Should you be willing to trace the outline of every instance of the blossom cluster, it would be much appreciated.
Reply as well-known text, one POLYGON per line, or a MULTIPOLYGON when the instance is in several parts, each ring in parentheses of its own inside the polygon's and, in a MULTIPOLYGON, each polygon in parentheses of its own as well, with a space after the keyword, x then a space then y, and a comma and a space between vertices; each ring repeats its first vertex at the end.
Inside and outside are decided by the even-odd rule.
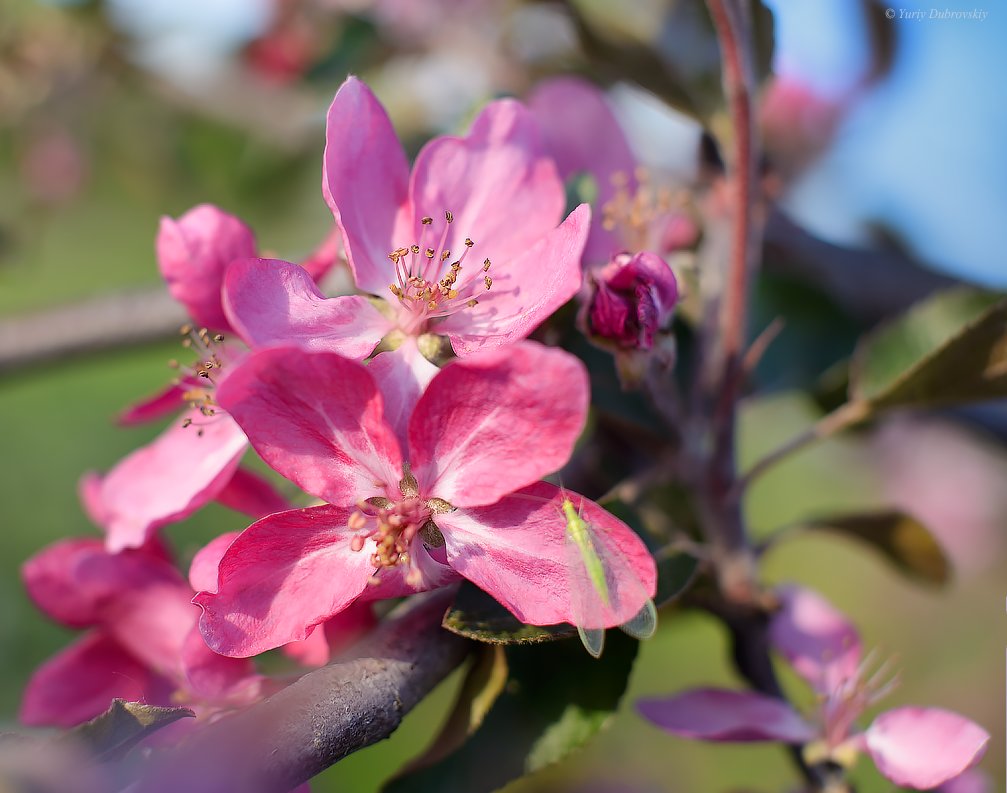
MULTIPOLYGON (((122 414, 127 424, 174 416, 163 433, 104 473, 82 479, 81 502, 104 538, 67 539, 44 550, 24 565, 24 582, 37 606, 56 621, 88 632, 35 672, 20 712, 25 723, 71 726, 102 712, 113 697, 193 707, 198 726, 258 700, 284 684, 262 672, 253 658, 276 648, 304 666, 323 664, 374 626, 382 602, 468 580, 528 625, 574 625, 592 654, 600 653, 599 632, 618 626, 650 626, 657 586, 656 561, 639 535, 601 505, 548 479, 566 466, 585 427, 591 400, 588 372, 578 356, 530 337, 571 299, 579 300, 578 326, 593 343, 615 356, 624 385, 631 387, 666 342, 680 287, 667 259, 698 236, 689 217, 642 172, 600 91, 567 77, 539 85, 526 105, 510 98, 491 102, 475 118, 466 136, 434 138, 410 162, 383 107, 364 83, 349 77, 329 108, 321 185, 334 219, 333 233, 301 264, 261 257, 252 231, 238 218, 207 204, 161 223, 156 243, 158 265, 171 294, 192 317, 182 339, 188 356, 166 389, 122 414), (185 576, 160 532, 215 500, 255 519, 244 531, 222 535, 194 555, 185 576), (567 207, 567 183, 587 173, 595 184, 594 203, 567 207), (358 293, 327 295, 330 271, 347 267, 358 293)), ((862 748, 899 784, 938 785, 976 763, 987 738, 977 726, 946 712, 891 710, 861 734, 852 724, 871 697, 857 675, 859 644, 845 628, 839 654, 811 660, 794 625, 776 631, 781 649, 824 698, 821 722, 813 726, 776 700, 707 690, 640 706, 645 716, 675 734, 719 740, 774 740, 803 744, 814 759, 843 763, 862 748), (947 762, 921 765, 919 759, 935 741, 954 747, 947 762)), ((812 629, 839 619, 807 595, 787 600, 778 622, 817 609, 812 629)))

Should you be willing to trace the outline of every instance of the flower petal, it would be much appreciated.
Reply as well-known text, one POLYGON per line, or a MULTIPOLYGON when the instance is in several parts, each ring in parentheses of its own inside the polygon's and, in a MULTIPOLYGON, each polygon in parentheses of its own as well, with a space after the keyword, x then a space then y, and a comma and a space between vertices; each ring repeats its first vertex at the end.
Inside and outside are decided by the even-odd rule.
POLYGON ((238 425, 228 417, 219 415, 209 420, 194 409, 187 412, 151 443, 135 451, 118 463, 103 479, 100 496, 105 514, 106 546, 112 552, 140 545, 160 527, 185 517, 215 498, 231 478, 247 445, 245 437, 238 425), (185 419, 192 420, 193 426, 184 426, 185 419))
POLYGON ((384 402, 384 413, 386 421, 394 429, 402 448, 406 448, 408 422, 418 400, 439 369, 420 353, 415 338, 410 336, 406 338, 398 349, 381 353, 369 362, 369 367, 381 390, 384 402))
POLYGON ((791 744, 805 743, 816 737, 815 730, 807 723, 785 702, 759 693, 708 688, 699 688, 670 697, 643 699, 636 704, 641 715, 656 726, 680 737, 700 740, 726 742, 749 742, 776 741, 791 744))
POLYGON ((585 261, 592 263, 604 262, 621 249, 617 236, 603 228, 600 222, 602 207, 614 197, 616 190, 613 179, 619 173, 627 179, 627 189, 634 189, 637 162, 620 124, 601 90, 591 83, 575 77, 560 77, 541 82, 529 96, 528 105, 541 126, 547 148, 555 160, 561 177, 565 180, 580 173, 589 173, 594 179, 597 191, 596 207, 598 220, 592 229, 585 251, 585 261))
POLYGON ((97 624, 100 620, 100 608, 107 593, 103 586, 99 592, 85 591, 76 574, 78 567, 82 560, 94 555, 106 555, 102 541, 95 538, 80 538, 59 541, 48 546, 30 558, 22 567, 22 577, 27 593, 37 607, 54 620, 70 627, 84 627, 97 624))
POLYGON ((402 240, 405 245, 419 241, 422 230, 420 219, 426 215, 434 219, 427 231, 428 240, 437 241, 446 228, 445 211, 455 215, 445 241, 446 248, 461 253, 466 236, 475 241, 472 253, 505 266, 559 224, 565 203, 565 191, 552 159, 546 155, 536 120, 525 107, 515 100, 505 99, 489 103, 474 121, 468 137, 438 137, 424 147, 417 157, 410 184, 410 195, 414 211, 414 240, 402 240))
POLYGON ((589 396, 587 373, 580 360, 563 351, 527 342, 501 350, 487 352, 448 364, 433 379, 414 409, 408 429, 410 460, 422 494, 442 498, 458 508, 490 504, 556 470, 568 460, 585 420, 589 396))
POLYGON ((193 558, 190 566, 188 580, 193 590, 197 592, 205 591, 210 592, 216 592, 218 579, 219 564, 226 550, 242 532, 235 531, 222 534, 197 551, 193 558))
POLYGON ((273 513, 289 509, 291 505, 273 486, 269 481, 247 469, 239 467, 223 489, 218 493, 216 500, 229 508, 257 519, 273 513))
POLYGON ((217 592, 200 592, 193 601, 204 610, 199 625, 204 638, 211 649, 224 655, 246 657, 307 637, 312 627, 339 613, 357 598, 374 572, 370 549, 352 552, 347 521, 352 509, 326 505, 274 514, 255 523, 243 532, 227 549, 220 563, 217 592))
POLYGON ((934 788, 963 772, 979 762, 987 747, 990 736, 983 728, 958 714, 938 708, 903 707, 885 712, 875 719, 864 735, 866 748, 881 773, 896 784, 918 789, 934 788))
POLYGON ((340 87, 327 114, 326 143, 323 161, 323 194, 342 232, 346 254, 358 288, 374 294, 385 294, 392 279, 392 268, 386 256, 404 242, 396 242, 396 219, 407 203, 408 162, 385 110, 367 86, 351 75, 340 87))
POLYGON ((631 529, 590 500, 542 481, 505 497, 491 506, 459 510, 434 517, 445 539, 449 565, 499 601, 525 623, 544 625, 566 622, 588 628, 609 628, 630 621, 656 592, 656 566, 642 541, 631 529), (592 542, 605 569, 606 595, 598 595, 584 573, 581 560, 570 560, 566 521, 561 504, 569 497, 592 532, 592 542))
POLYGON ((492 289, 478 294, 478 305, 454 313, 437 326, 437 331, 447 334, 456 353, 464 356, 480 350, 512 343, 526 337, 579 290, 582 281, 581 256, 590 225, 590 208, 583 203, 571 213, 563 223, 501 267, 492 268, 492 289))
POLYGON ((847 618, 819 594, 811 590, 796 586, 786 586, 778 589, 777 593, 781 600, 781 608, 772 618, 769 631, 770 640, 775 649, 783 655, 799 674, 820 693, 834 691, 843 682, 855 676, 861 659, 861 644, 857 630, 847 618))
POLYGON ((385 334, 393 327, 393 323, 378 311, 370 301, 360 296, 325 297, 307 272, 300 266, 279 260, 267 259, 246 259, 236 262, 228 269, 224 284, 223 297, 225 310, 235 330, 250 346, 259 347, 277 343, 292 343, 309 350, 327 350, 352 358, 361 359, 367 357, 385 334))
POLYGON ((53 726, 69 728, 86 721, 107 710, 113 697, 155 705, 169 705, 173 685, 155 674, 131 655, 110 637, 95 631, 84 636, 42 664, 33 674, 26 687, 20 709, 19 720, 29 726, 53 726))
POLYGON ((204 204, 191 209, 176 221, 166 217, 162 219, 156 242, 158 265, 172 296, 184 306, 197 324, 219 330, 228 330, 230 327, 221 305, 221 286, 227 266, 236 259, 256 256, 256 246, 254 236, 250 229, 236 217, 208 204, 204 204))
POLYGON ((174 413, 184 406, 183 395, 186 389, 182 386, 172 384, 155 394, 131 406, 118 415, 117 423, 128 426, 155 420, 174 413))
POLYGON ((329 352, 312 353, 293 347, 277 347, 253 352, 220 384, 217 400, 245 430, 254 448, 269 465, 310 493, 332 504, 350 505, 371 496, 386 495, 386 485, 396 485, 402 477, 401 452, 393 432, 383 418, 382 395, 366 366, 329 352))
POLYGON ((217 704, 236 691, 240 691, 243 699, 249 702, 255 699, 261 688, 262 678, 256 674, 252 661, 245 658, 233 658, 214 653, 206 644, 194 621, 181 650, 188 690, 208 704, 217 704))
POLYGON ((358 600, 341 612, 315 628, 306 639, 284 645, 282 652, 306 666, 322 666, 344 649, 352 645, 378 623, 371 603, 358 600))

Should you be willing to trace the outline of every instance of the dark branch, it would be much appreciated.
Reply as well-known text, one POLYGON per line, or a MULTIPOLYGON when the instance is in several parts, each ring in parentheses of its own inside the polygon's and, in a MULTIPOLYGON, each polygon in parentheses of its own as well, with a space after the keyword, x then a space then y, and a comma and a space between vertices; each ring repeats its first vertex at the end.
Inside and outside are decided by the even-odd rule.
POLYGON ((190 741, 156 761, 131 793, 223 793, 230 790, 245 793, 285 793, 353 752, 384 739, 397 728, 406 714, 463 661, 472 643, 440 628, 441 619, 454 594, 453 588, 413 597, 395 609, 370 636, 357 645, 351 656, 309 673, 263 702, 203 729, 190 741))

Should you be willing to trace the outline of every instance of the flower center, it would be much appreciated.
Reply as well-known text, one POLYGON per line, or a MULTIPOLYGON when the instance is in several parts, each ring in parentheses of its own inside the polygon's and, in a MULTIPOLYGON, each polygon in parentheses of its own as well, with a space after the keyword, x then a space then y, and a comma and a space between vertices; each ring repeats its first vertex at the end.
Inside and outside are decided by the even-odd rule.
POLYGON ((492 277, 488 274, 492 261, 485 257, 479 266, 466 261, 476 243, 469 237, 465 237, 461 254, 455 259, 446 244, 454 219, 451 211, 446 211, 444 227, 436 244, 431 244, 432 217, 422 217, 422 232, 419 241, 405 247, 401 247, 387 254, 395 267, 396 281, 388 287, 406 312, 402 320, 403 330, 409 333, 423 332, 428 321, 448 316, 465 308, 472 308, 478 304, 478 295, 492 288, 492 277))
MULTIPOLYGON (((186 371, 182 372, 174 381, 175 385, 185 388, 182 399, 192 408, 198 409, 203 416, 210 419, 220 413, 221 409, 214 400, 215 390, 220 381, 221 371, 228 360, 227 349, 223 346, 224 336, 220 334, 211 335, 206 328, 196 329, 190 325, 185 325, 179 330, 183 337, 181 346, 196 353, 197 359, 186 371)), ((181 366, 178 361, 173 360, 168 363, 173 369, 180 370, 181 366)), ((186 418, 182 425, 186 427, 194 424, 193 420, 186 418)), ((203 429, 198 429, 200 435, 203 429)))
MULTIPOLYGON (((381 497, 373 497, 357 504, 357 510, 349 515, 348 526, 355 533, 351 541, 351 551, 361 552, 368 540, 374 540, 375 548, 370 561, 378 570, 404 564, 408 569, 405 581, 416 588, 422 583, 423 574, 411 552, 412 543, 418 535, 427 548, 438 548, 444 546, 444 537, 432 519, 433 515, 454 510, 450 504, 438 498, 424 499, 419 497, 416 480, 406 464, 405 473, 399 485, 402 498, 396 501, 381 497)), ((380 583, 376 577, 371 582, 380 583)))
POLYGON ((664 248, 664 237, 669 223, 675 215, 676 207, 672 192, 666 187, 654 189, 647 169, 637 168, 634 173, 636 188, 631 187, 629 175, 621 171, 611 175, 615 193, 602 207, 602 224, 604 229, 617 234, 624 250, 635 251, 651 250, 660 253, 664 248))
POLYGON ((820 714, 825 740, 829 749, 836 749, 842 746, 852 732, 855 722, 866 709, 889 694, 898 685, 898 674, 893 672, 890 660, 876 665, 877 655, 872 651, 851 675, 831 682, 828 693, 822 698, 820 714))

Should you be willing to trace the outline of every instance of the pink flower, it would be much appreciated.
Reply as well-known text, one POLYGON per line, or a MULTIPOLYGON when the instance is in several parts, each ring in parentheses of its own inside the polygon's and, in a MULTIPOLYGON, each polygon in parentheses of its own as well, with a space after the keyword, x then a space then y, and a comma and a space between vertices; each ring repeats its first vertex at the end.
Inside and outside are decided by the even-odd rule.
POLYGON ((676 207, 670 191, 654 186, 639 165, 619 122, 601 90, 587 81, 572 77, 558 77, 541 82, 529 97, 529 107, 542 127, 547 148, 555 160, 562 178, 569 179, 580 174, 588 174, 593 178, 597 192, 595 219, 584 254, 585 263, 595 265, 606 263, 615 255, 626 252, 652 251, 662 256, 695 243, 698 233, 695 223, 685 212, 676 207))
POLYGON ((602 343, 612 345, 618 349, 646 351, 652 349, 657 332, 667 326, 678 297, 677 283, 671 268, 657 255, 645 252, 634 255, 621 254, 590 276, 593 293, 582 309, 581 319, 588 334, 602 343))
MULTIPOLYGON (((590 209, 584 204, 561 223, 565 192, 553 164, 541 146, 536 122, 522 105, 512 100, 493 101, 478 115, 467 137, 439 137, 423 147, 410 174, 407 159, 382 106, 364 84, 351 76, 340 88, 329 111, 322 188, 343 236, 344 248, 358 288, 386 299, 383 316, 352 316, 341 336, 351 332, 372 349, 383 336, 395 330, 412 337, 431 332, 446 334, 458 355, 521 340, 576 293, 581 280, 579 263, 590 221, 590 209)), ((230 315, 241 328, 253 314, 273 340, 279 341, 293 329, 304 329, 324 338, 332 335, 332 318, 347 315, 346 302, 363 298, 325 298, 290 266, 245 266, 228 275, 226 297, 230 315)))
MULTIPOLYGON (((285 262, 251 258, 257 253, 253 233, 241 220, 210 205, 200 205, 176 220, 163 218, 157 241, 158 264, 171 293, 203 328, 188 328, 183 343, 197 358, 168 389, 128 411, 122 418, 125 423, 150 420, 183 409, 182 415, 152 442, 128 455, 95 484, 90 500, 102 517, 97 521, 106 531, 109 551, 140 546, 161 527, 189 515, 214 499, 257 517, 288 506, 265 481, 237 467, 248 446, 242 431, 217 405, 214 396, 216 388, 251 346, 272 342, 278 336, 286 341, 336 350, 344 354, 363 357, 371 352, 375 342, 360 342, 347 328, 383 318, 363 297, 342 298, 336 312, 329 311, 314 324, 277 328, 274 323, 275 307, 258 301, 238 316, 232 314, 222 289, 229 268, 241 267, 241 274, 256 273, 265 268, 284 268, 301 293, 319 294, 307 270, 285 262)), ((335 241, 329 236, 310 263, 316 273, 323 273, 335 259, 335 241)))
POLYGON ((829 761, 844 766, 852 765, 858 754, 867 751, 881 773, 896 784, 917 789, 930 789, 953 779, 980 761, 989 740, 989 734, 976 724, 951 711, 935 708, 900 707, 880 714, 863 732, 854 727, 861 713, 890 690, 891 683, 883 684, 884 668, 867 677, 868 659, 862 659, 859 636, 843 615, 814 592, 794 587, 781 592, 783 606, 771 623, 770 638, 775 647, 814 689, 821 702, 814 721, 807 720, 781 700, 752 692, 698 688, 669 698, 643 700, 637 705, 644 718, 677 736, 702 740, 743 742, 770 741, 804 745, 805 759, 810 763, 829 761))
POLYGON ((70 727, 105 711, 113 697, 162 705, 186 703, 204 715, 247 704, 262 695, 264 679, 257 675, 249 661, 224 657, 209 651, 196 628, 199 611, 191 602, 193 591, 170 562, 164 550, 155 545, 111 555, 97 539, 85 538, 59 541, 32 557, 21 569, 28 595, 45 614, 68 627, 89 629, 85 635, 45 663, 29 679, 19 717, 26 724, 70 727))
POLYGON ((266 462, 327 505, 278 513, 254 523, 229 546, 220 563, 217 592, 201 592, 195 600, 205 610, 200 624, 208 644, 218 652, 245 657, 307 636, 312 627, 341 612, 357 599, 395 597, 466 578, 491 594, 523 621, 531 624, 578 623, 589 630, 619 625, 633 618, 655 592, 655 564, 637 535, 590 500, 538 480, 566 462, 585 419, 588 402, 587 376, 581 363, 565 353, 528 342, 454 361, 438 371, 425 362, 410 369, 400 356, 381 355, 369 367, 330 353, 309 353, 292 347, 255 351, 223 384, 219 398, 266 462), (585 609, 584 577, 571 567, 563 502, 569 498, 608 548, 608 597, 585 609))

